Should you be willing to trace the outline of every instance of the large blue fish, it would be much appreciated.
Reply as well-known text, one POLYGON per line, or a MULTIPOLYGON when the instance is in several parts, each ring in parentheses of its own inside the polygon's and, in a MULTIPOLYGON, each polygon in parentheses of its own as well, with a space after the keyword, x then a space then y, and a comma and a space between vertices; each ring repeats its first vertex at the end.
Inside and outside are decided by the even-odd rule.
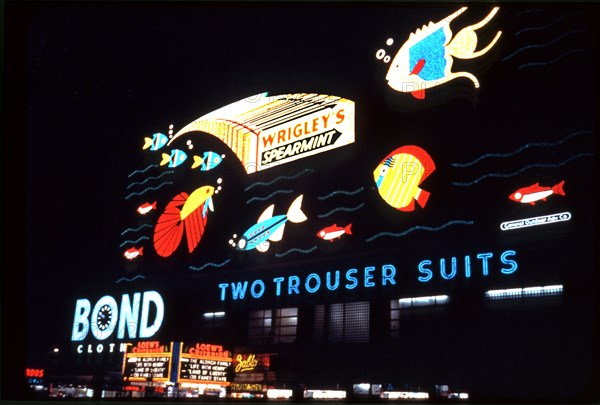
POLYGON ((243 235, 238 242, 236 246, 237 250, 249 250, 256 249, 261 252, 266 252, 269 248, 270 242, 276 242, 282 239, 285 225, 288 220, 294 223, 304 222, 307 218, 301 209, 303 195, 300 195, 293 201, 288 210, 287 214, 283 215, 273 216, 274 204, 270 205, 260 216, 256 224, 249 228, 243 235))
POLYGON ((484 19, 474 25, 468 26, 459 31, 454 37, 450 28, 450 22, 468 9, 464 7, 437 23, 432 22, 410 34, 408 39, 393 58, 386 76, 389 86, 397 91, 411 93, 416 99, 425 99, 425 89, 442 84, 459 77, 469 78, 477 89, 479 85, 478 79, 471 72, 451 72, 453 57, 468 59, 476 58, 488 52, 496 44, 501 34, 500 30, 488 45, 479 51, 475 51, 477 44, 477 35, 475 31, 487 24, 500 9, 496 6, 484 19))

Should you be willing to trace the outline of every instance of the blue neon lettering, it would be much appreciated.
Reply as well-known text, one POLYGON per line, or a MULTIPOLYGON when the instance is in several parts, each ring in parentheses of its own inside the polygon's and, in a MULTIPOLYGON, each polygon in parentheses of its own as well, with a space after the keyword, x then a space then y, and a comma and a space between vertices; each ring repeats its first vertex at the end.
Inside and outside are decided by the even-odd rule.
POLYGON ((252 283, 250 291, 251 291, 251 295, 255 298, 259 298, 264 294, 265 290, 265 285, 263 281, 259 279, 257 279, 252 283), (255 292, 255 285, 259 285, 261 288, 259 292, 255 292))
POLYGON ((433 263, 429 260, 424 260, 419 263, 418 268, 419 272, 420 272, 426 275, 424 276, 420 276, 418 277, 418 281, 423 282, 427 282, 431 280, 433 276, 433 272, 429 269, 424 266, 429 265, 433 263))
POLYGON ((512 250, 506 250, 501 256, 501 261, 502 263, 510 266, 509 268, 503 268, 501 269, 501 273, 506 274, 511 274, 515 272, 517 270, 518 266, 517 262, 514 260, 508 259, 507 256, 514 256, 516 255, 516 251, 512 250))
POLYGON ((310 293, 312 293, 316 292, 320 288, 321 282, 320 278, 316 273, 312 273, 307 276, 305 283, 305 286, 306 290, 310 293), (315 287, 311 287, 309 283, 311 279, 315 279, 316 283, 315 287))
POLYGON ((235 300, 240 299, 244 299, 248 284, 247 280, 242 283, 241 282, 235 283, 231 283, 232 294, 232 298, 235 300))
POLYGON ((374 287, 376 284, 372 281, 374 277, 374 275, 372 274, 375 269, 375 267, 366 267, 364 271, 364 286, 367 287, 374 287))
POLYGON ((329 290, 333 291, 337 289, 339 285, 340 281, 340 274, 339 270, 335 270, 335 284, 331 286, 331 272, 327 272, 326 275, 326 285, 329 290))
POLYGON ((440 259, 440 273, 442 277, 443 278, 447 280, 451 279, 455 277, 457 272, 457 262, 456 257, 452 257, 451 260, 451 270, 450 274, 446 274, 445 263, 445 259, 440 259))
POLYGON ((485 276, 489 275, 488 274, 488 262, 487 260, 492 257, 493 257, 493 253, 482 253, 477 255, 477 258, 482 260, 483 274, 485 276))
POLYGON ((276 295, 279 296, 281 295, 281 285, 284 280, 284 278, 282 277, 277 277, 272 280, 276 283, 276 295))
POLYGON ((470 256, 466 255, 465 258, 465 276, 466 278, 470 278, 471 274, 470 261, 470 256))
POLYGON ((297 294, 299 294, 299 289, 298 287, 300 283, 300 281, 299 277, 295 276, 289 276, 288 281, 288 295, 291 295, 293 291, 297 294))
POLYGON ((354 274, 358 272, 358 270, 356 269, 349 269, 346 273, 346 280, 352 282, 352 284, 346 284, 345 288, 349 289, 353 289, 357 287, 358 283, 358 279, 351 274, 354 274))
POLYGON ((221 301, 225 301, 226 295, 226 290, 228 286, 228 284, 226 283, 221 283, 218 285, 221 290, 221 294, 220 299, 221 301))
POLYGON ((382 285, 386 285, 389 280, 390 284, 395 285, 396 283, 394 278, 396 273, 396 270, 394 266, 390 264, 387 264, 382 266, 382 285))

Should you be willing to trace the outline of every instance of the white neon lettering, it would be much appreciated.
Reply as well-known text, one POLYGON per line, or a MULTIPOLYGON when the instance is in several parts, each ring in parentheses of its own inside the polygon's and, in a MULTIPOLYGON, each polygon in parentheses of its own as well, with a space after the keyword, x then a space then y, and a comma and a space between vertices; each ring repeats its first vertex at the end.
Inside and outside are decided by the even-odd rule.
POLYGON ((133 296, 133 309, 128 294, 123 294, 121 304, 121 315, 119 319, 119 324, 117 336, 119 339, 123 339, 125 334, 125 330, 127 327, 128 338, 136 338, 137 327, 139 316, 141 293, 135 293, 133 296))
POLYGON ((143 298, 139 337, 144 338, 151 337, 157 332, 161 325, 164 317, 164 303, 160 294, 155 291, 149 291, 144 293, 143 298), (156 310, 155 318, 152 325, 148 325, 149 312, 151 303, 155 304, 156 310))
POLYGON ((91 310, 91 304, 89 300, 85 299, 78 299, 76 302, 76 306, 71 341, 81 341, 86 337, 89 330, 89 322, 88 318, 91 310))

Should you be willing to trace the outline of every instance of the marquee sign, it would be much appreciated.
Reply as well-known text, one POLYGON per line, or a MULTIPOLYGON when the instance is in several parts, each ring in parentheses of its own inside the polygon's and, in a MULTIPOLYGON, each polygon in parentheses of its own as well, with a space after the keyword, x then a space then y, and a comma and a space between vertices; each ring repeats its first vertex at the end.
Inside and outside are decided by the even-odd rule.
POLYGON ((136 346, 132 346, 130 350, 125 354, 122 373, 124 382, 165 382, 169 380, 173 357, 172 352, 172 346, 163 345, 158 342, 139 342, 136 346))
POLYGON ((178 381, 190 383, 206 383, 215 384, 227 386, 231 383, 228 380, 228 373, 232 363, 232 359, 229 351, 223 349, 224 346, 207 344, 202 343, 189 348, 179 355, 179 360, 178 381))

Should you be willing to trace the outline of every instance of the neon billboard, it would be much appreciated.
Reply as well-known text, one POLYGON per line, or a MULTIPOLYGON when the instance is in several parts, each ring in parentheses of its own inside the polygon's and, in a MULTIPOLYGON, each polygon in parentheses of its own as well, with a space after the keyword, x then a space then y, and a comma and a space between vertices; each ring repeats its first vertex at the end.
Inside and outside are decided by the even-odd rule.
MULTIPOLYGON (((260 29, 241 30, 244 7, 210 6, 203 25, 180 13, 189 24, 169 25, 186 51, 186 67, 156 59, 161 72, 169 72, 169 88, 140 68, 139 83, 125 79, 131 97, 112 112, 120 126, 92 138, 110 142, 110 148, 101 148, 81 135, 58 134, 50 122, 61 115, 45 116, 46 97, 31 108, 32 128, 42 133, 27 146, 39 151, 27 159, 29 177, 36 180, 28 190, 28 260, 33 284, 29 307, 38 312, 44 292, 69 271, 68 282, 56 290, 70 294, 60 308, 65 338, 78 365, 98 359, 108 362, 125 353, 127 382, 185 383, 229 386, 229 392, 263 394, 292 375, 305 382, 337 374, 347 387, 368 383, 359 392, 414 392, 384 388, 388 381, 342 380, 359 372, 335 367, 351 357, 345 344, 365 345, 360 361, 383 376, 395 366, 408 380, 413 369, 403 360, 412 354, 446 359, 443 347, 423 344, 441 332, 444 344, 477 357, 485 348, 471 351, 465 325, 482 326, 482 341, 506 340, 499 331, 525 331, 510 348, 524 347, 558 308, 589 315, 589 282, 593 277, 595 119, 590 86, 576 89, 560 80, 575 71, 583 84, 593 82, 595 65, 587 60, 594 43, 585 13, 562 14, 544 7, 529 8, 507 5, 401 7, 394 5, 325 8, 311 15, 297 5, 290 6, 315 27, 328 27, 326 36, 308 29, 293 37, 274 16, 277 5, 255 13, 260 29), (87 198, 80 183, 58 182, 50 189, 41 173, 61 179, 57 162, 70 170, 68 176, 96 192, 87 198), (217 16, 237 21, 225 29, 227 35, 211 35, 217 16), (504 328, 498 323, 509 305, 523 304, 504 328), (297 347, 314 347, 315 358, 303 358, 297 347), (226 37, 236 52, 223 53, 226 37), (199 55, 222 55, 222 60, 200 59, 199 55), (538 303, 548 304, 548 312, 533 310, 538 303), (378 370, 374 358, 386 365, 378 370)), ((444 384, 444 374, 455 360, 478 376, 485 367, 457 357, 438 369, 424 360, 420 374, 444 384)), ((43 29, 32 33, 41 65, 28 71, 34 76, 45 67, 43 29)), ((568 336, 551 329, 553 342, 589 335, 585 325, 578 332, 568 336)), ((180 56, 179 44, 149 32, 180 56)), ((29 323, 40 329, 49 321, 40 314, 29 323)), ((545 351, 536 345, 526 356, 545 358, 545 351)), ((325 387, 307 387, 314 399, 325 387)), ((41 77, 31 83, 53 83, 50 77, 41 77)), ((566 326, 566 310, 555 316, 566 326)), ((85 130, 96 131, 86 115, 85 130)), ((492 354, 489 361, 504 361, 501 355, 492 354)), ((75 106, 96 112, 85 102, 75 106)), ((80 116, 65 109, 76 123, 80 116)), ((154 23, 163 21, 157 10, 154 23)))

